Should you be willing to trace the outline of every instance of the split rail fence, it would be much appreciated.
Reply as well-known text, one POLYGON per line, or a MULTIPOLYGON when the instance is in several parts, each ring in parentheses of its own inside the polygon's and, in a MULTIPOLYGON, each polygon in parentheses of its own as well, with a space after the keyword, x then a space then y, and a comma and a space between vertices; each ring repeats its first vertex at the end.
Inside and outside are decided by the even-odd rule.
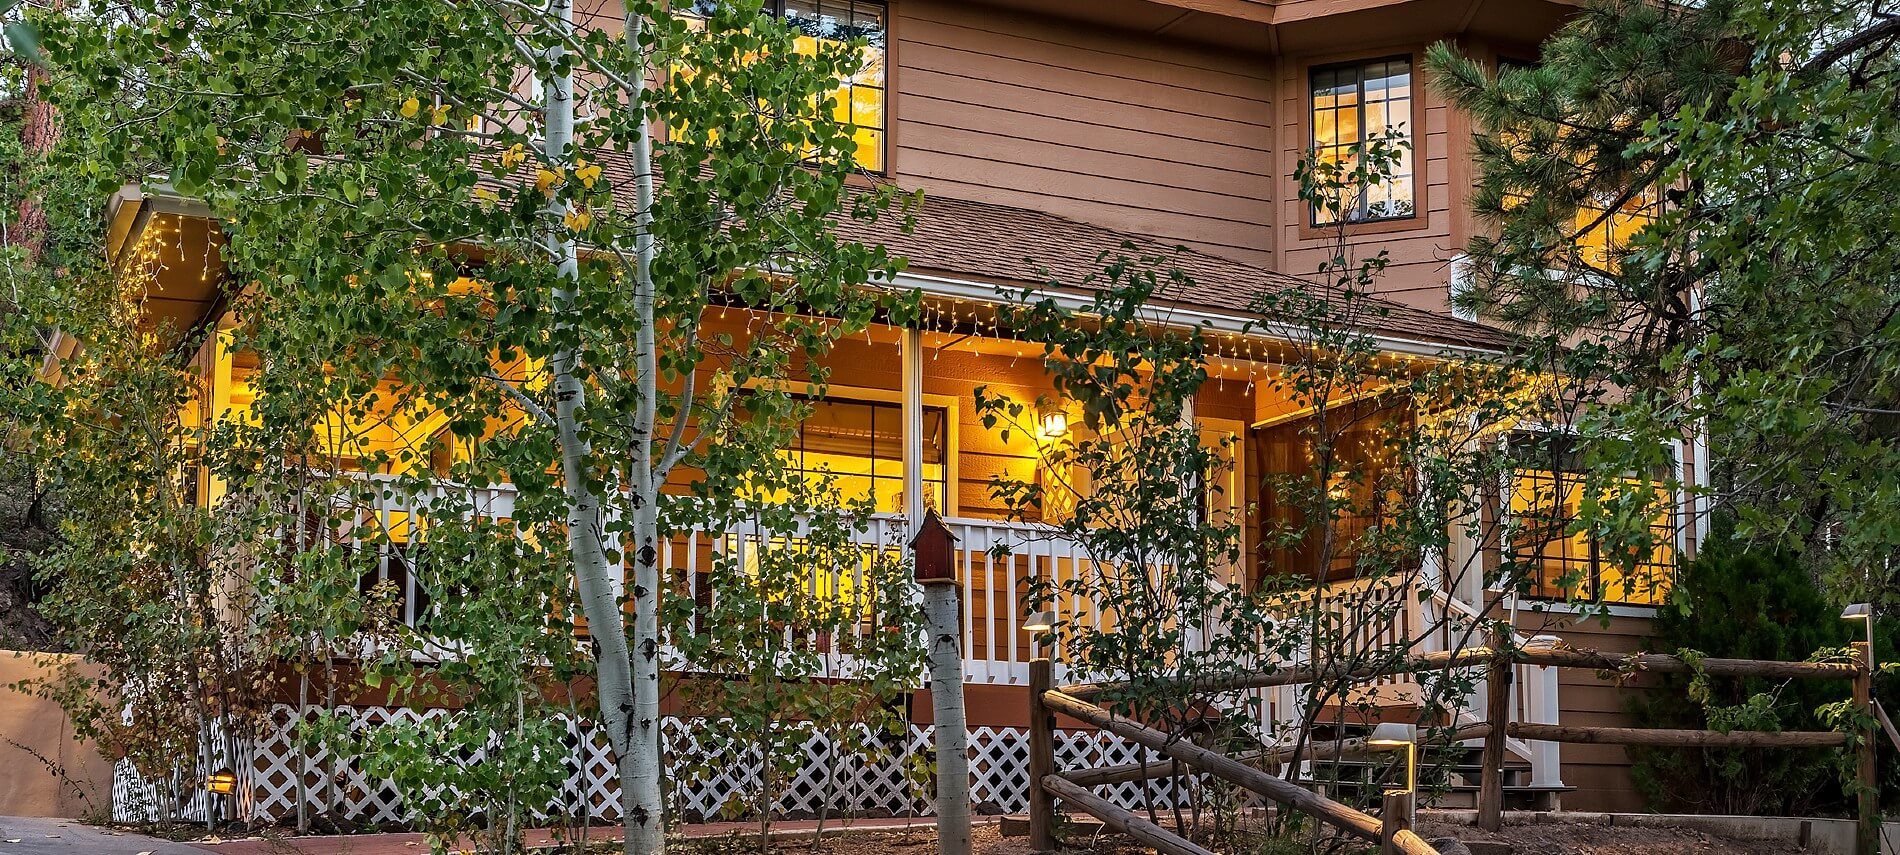
MULTIPOLYGON (((1856 855, 1878 855, 1881 822, 1873 729, 1880 717, 1871 695, 1873 666, 1869 644, 1855 642, 1852 662, 1807 662, 1711 658, 1692 660, 1665 654, 1617 654, 1554 646, 1509 648, 1495 631, 1488 646, 1407 656, 1388 666, 1347 669, 1290 668, 1179 684, 1180 693, 1215 693, 1300 684, 1325 679, 1372 679, 1389 675, 1486 666, 1487 721, 1464 726, 1439 739, 1448 743, 1483 738, 1477 825, 1492 832, 1502 827, 1505 739, 1678 748, 1840 748, 1853 754, 1858 821, 1856 855), (1833 679, 1853 681, 1854 731, 1728 731, 1576 726, 1509 721, 1509 681, 1514 664, 1595 671, 1602 678, 1640 672, 1777 679, 1833 679)), ((1166 855, 1213 855, 1175 830, 1162 827, 1092 794, 1091 786, 1191 774, 1211 775, 1314 818, 1345 834, 1379 844, 1383 854, 1437 855, 1437 850, 1410 829, 1413 793, 1387 792, 1380 816, 1373 816, 1266 771, 1277 764, 1318 756, 1366 750, 1367 740, 1351 739, 1313 745, 1299 758, 1289 750, 1266 750, 1232 758, 1112 712, 1092 700, 1122 687, 1114 682, 1053 686, 1049 659, 1030 662, 1029 733, 1029 832, 1033 851, 1055 850, 1055 803, 1058 799, 1166 855), (1152 749, 1169 760, 1084 770, 1057 770, 1053 753, 1057 713, 1152 749)))

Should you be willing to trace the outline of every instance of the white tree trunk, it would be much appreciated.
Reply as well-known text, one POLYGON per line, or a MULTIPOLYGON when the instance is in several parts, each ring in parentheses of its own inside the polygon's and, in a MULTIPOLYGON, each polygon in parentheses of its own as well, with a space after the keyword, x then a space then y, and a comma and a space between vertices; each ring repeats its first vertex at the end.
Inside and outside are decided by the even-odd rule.
POLYGON ((923 601, 930 641, 929 652, 932 697, 935 722, 934 738, 937 767, 936 805, 940 855, 968 855, 971 845, 968 755, 968 732, 963 689, 962 648, 958 611, 958 585, 938 582, 924 585, 923 601))
MULTIPOLYGON (((634 604, 632 682, 634 708, 629 755, 622 768, 623 806, 628 816, 625 851, 639 855, 662 852, 665 845, 662 796, 662 719, 660 710, 661 640, 659 618, 661 580, 658 565, 660 479, 656 473, 654 456, 658 387, 657 344, 655 325, 655 289, 651 274, 655 248, 651 225, 655 196, 652 169, 652 126, 640 102, 647 81, 644 61, 635 68, 632 97, 641 114, 632 154, 635 185, 634 290, 638 328, 635 349, 637 395, 632 432, 633 458, 630 462, 634 583, 630 593, 634 604)), ((640 39, 646 23, 644 14, 630 4, 624 29, 626 43, 634 57, 643 55, 640 39)))
MULTIPOLYGON (((653 731, 658 722, 640 726, 628 640, 616 591, 621 585, 621 562, 611 561, 606 548, 605 516, 600 497, 590 480, 596 476, 591 442, 580 425, 586 391, 578 376, 578 354, 564 347, 549 361, 556 395, 554 419, 561 452, 562 479, 568 506, 568 538, 578 595, 597 651, 596 672, 601 719, 617 757, 622 787, 622 808, 629 825, 624 851, 642 854, 659 851, 651 840, 661 839, 658 805, 657 742, 640 737, 653 731)), ((579 269, 576 242, 562 227, 565 202, 549 202, 547 248, 556 267, 557 281, 553 295, 557 334, 567 335, 574 326, 579 269)), ((551 72, 542 90, 546 160, 552 169, 569 169, 573 161, 574 94, 572 72, 551 72)), ((572 34, 572 0, 551 0, 548 18, 559 31, 547 53, 551 63, 558 66, 565 52, 559 44, 572 34)))

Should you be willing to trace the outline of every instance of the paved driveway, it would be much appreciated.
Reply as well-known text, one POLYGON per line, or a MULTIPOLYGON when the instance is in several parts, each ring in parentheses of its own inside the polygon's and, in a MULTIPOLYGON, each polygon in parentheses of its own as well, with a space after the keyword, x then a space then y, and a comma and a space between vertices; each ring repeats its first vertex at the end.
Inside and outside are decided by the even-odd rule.
POLYGON ((134 834, 105 831, 73 820, 45 818, 0 817, 0 855, 205 855, 205 851, 195 847, 134 834))

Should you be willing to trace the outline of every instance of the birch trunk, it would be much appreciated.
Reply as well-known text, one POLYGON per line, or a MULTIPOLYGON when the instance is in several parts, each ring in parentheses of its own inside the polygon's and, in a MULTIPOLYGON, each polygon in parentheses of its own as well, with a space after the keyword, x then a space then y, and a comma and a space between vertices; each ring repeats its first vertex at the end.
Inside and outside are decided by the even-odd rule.
MULTIPOLYGON (((638 737, 631 657, 617 594, 621 581, 619 563, 610 561, 605 545, 604 515, 596 478, 591 441, 581 426, 586 391, 578 376, 579 356, 570 344, 557 351, 550 363, 556 395, 554 418, 561 454, 562 480, 568 506, 568 540, 578 595, 597 651, 596 674, 601 720, 617 758, 623 813, 629 824, 624 850, 629 853, 653 853, 647 828, 657 829, 657 793, 644 793, 638 783, 651 777, 657 783, 655 750, 638 737)), ((573 34, 572 0, 551 0, 548 19, 558 31, 546 55, 555 72, 549 74, 542 93, 545 134, 545 157, 552 170, 571 168, 575 106, 572 72, 559 70, 565 53, 562 43, 573 34)), ((546 245, 557 271, 552 303, 557 316, 556 334, 564 338, 572 334, 577 313, 578 259, 576 241, 562 229, 566 203, 556 200, 548 203, 546 245)))
MULTIPOLYGON (((633 458, 630 462, 634 584, 632 588, 634 649, 631 678, 634 708, 628 759, 622 770, 623 803, 627 817, 626 852, 643 855, 664 851, 661 757, 660 663, 658 538, 659 482, 653 453, 656 428, 658 380, 654 285, 651 272, 655 249, 651 226, 655 198, 652 168, 652 126, 644 104, 647 71, 642 60, 632 76, 632 101, 640 115, 632 155, 635 187, 634 290, 637 323, 635 352, 637 393, 632 434, 633 458)), ((637 5, 631 4, 624 25, 625 43, 633 56, 644 56, 640 41, 647 21, 637 5)))
POLYGON ((962 647, 958 613, 958 585, 938 582, 924 585, 923 600, 930 638, 929 659, 935 724, 934 733, 937 766, 936 801, 939 855, 969 855, 971 843, 967 721, 963 692, 962 647))

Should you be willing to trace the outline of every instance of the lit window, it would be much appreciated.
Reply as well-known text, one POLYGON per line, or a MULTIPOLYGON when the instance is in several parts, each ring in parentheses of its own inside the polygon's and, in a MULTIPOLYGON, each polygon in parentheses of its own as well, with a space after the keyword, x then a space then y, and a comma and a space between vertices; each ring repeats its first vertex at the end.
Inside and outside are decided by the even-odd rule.
MULTIPOLYGON (((1379 136, 1403 142, 1390 175, 1377 185, 1351 189, 1352 197, 1340 200, 1339 211, 1347 222, 1408 218, 1415 214, 1414 165, 1410 128, 1413 104, 1411 60, 1401 57, 1341 66, 1318 67, 1311 72, 1311 144, 1318 161, 1351 168, 1368 136, 1379 136)), ((1313 225, 1334 223, 1333 212, 1314 207, 1313 225)))
POLYGON ((1576 248, 1578 260, 1594 269, 1614 272, 1619 265, 1619 257, 1628 250, 1631 239, 1653 220, 1655 205, 1654 193, 1643 192, 1637 194, 1611 213, 1608 209, 1617 202, 1614 198, 1602 198, 1585 204, 1577 210, 1573 226, 1576 232, 1576 248))
MULTIPOLYGON (((887 125, 886 95, 887 11, 884 0, 766 0, 764 11, 787 21, 798 34, 798 51, 815 55, 821 44, 836 44, 862 39, 862 62, 857 71, 843 79, 833 93, 833 118, 854 128, 857 164, 867 170, 882 171, 887 125)), ((695 0, 689 13, 704 14, 716 6, 720 0, 695 0)))
MULTIPOLYGON (((897 404, 830 399, 810 403, 811 413, 800 425, 793 443, 783 451, 789 468, 796 474, 815 479, 831 476, 845 499, 857 500, 870 496, 878 513, 900 513, 904 511, 903 456, 903 411, 897 404)), ((946 410, 927 406, 923 412, 923 492, 925 504, 942 512, 946 507, 946 410)))
POLYGON ((1514 560, 1531 571, 1531 597, 1613 603, 1656 604, 1664 601, 1673 583, 1675 568, 1672 504, 1657 481, 1625 477, 1618 492, 1651 489, 1656 510, 1649 527, 1647 549, 1623 556, 1587 531, 1571 531, 1572 524, 1578 519, 1586 488, 1576 452, 1560 439, 1521 435, 1519 442, 1535 450, 1525 453, 1513 471, 1509 511, 1513 522, 1512 551, 1514 560))

